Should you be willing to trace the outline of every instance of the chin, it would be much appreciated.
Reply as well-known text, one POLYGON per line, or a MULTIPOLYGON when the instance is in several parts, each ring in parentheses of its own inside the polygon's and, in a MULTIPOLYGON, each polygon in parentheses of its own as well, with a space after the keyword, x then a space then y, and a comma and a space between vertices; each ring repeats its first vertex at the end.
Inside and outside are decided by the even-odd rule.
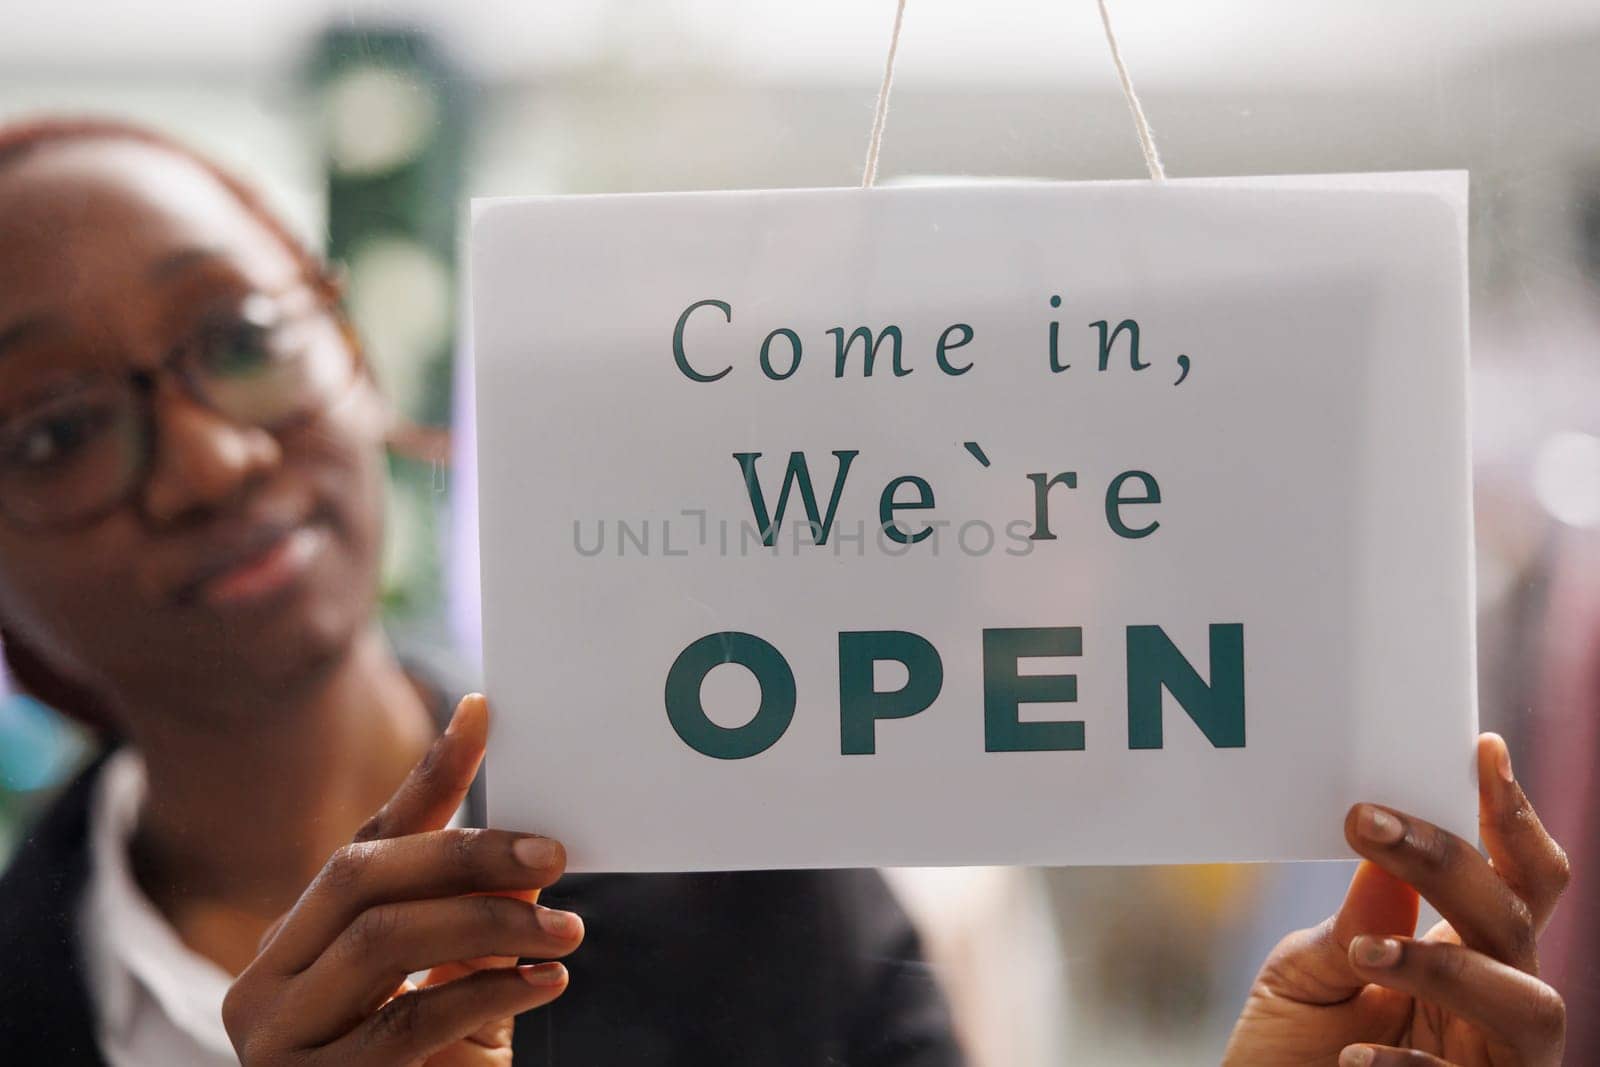
POLYGON ((166 662, 190 664, 199 668, 197 681, 225 699, 230 692, 287 693, 319 681, 346 659, 372 625, 376 609, 376 590, 365 580, 354 560, 340 559, 334 565, 322 567, 294 587, 254 604, 236 605, 198 620, 184 645, 166 650, 166 662))
POLYGON ((309 676, 317 676, 331 669, 348 656, 370 626, 371 614, 369 610, 352 610, 352 604, 329 605, 300 617, 294 624, 265 642, 260 650, 266 654, 263 674, 277 673, 282 682, 289 684, 309 676))
POLYGON ((366 588, 354 589, 334 583, 312 585, 302 603, 294 605, 297 610, 281 612, 254 634, 247 655, 253 662, 250 674, 266 683, 292 687, 323 676, 343 661, 371 628, 375 613, 375 595, 366 588))

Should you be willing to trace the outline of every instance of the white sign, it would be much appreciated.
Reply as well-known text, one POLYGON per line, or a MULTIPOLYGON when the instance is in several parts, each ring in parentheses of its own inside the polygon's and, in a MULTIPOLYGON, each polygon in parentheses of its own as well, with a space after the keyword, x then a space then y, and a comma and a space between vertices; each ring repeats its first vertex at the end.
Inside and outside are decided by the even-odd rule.
POLYGON ((1392 804, 1472 837, 1475 712, 1466 374, 1466 175, 1456 174, 493 199, 474 203, 472 242, 486 677, 495 712, 487 778, 493 823, 561 837, 578 872, 944 864, 1093 864, 1344 858, 1343 813, 1358 799, 1392 804))

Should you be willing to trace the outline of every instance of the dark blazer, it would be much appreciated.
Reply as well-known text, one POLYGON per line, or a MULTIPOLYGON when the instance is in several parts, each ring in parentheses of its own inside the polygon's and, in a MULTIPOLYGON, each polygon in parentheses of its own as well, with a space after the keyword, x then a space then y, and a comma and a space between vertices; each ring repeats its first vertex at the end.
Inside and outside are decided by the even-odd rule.
MULTIPOLYGON (((561 1000, 518 1019, 515 1063, 559 1067, 682 1065, 941 1067, 962 1063, 941 994, 919 951, 914 931, 877 873, 862 871, 675 875, 571 876, 545 892, 542 902, 580 912, 588 926, 585 943, 568 961, 573 983, 561 1000)), ((68 1067, 103 1067, 80 959, 76 917, 89 872, 88 804, 102 760, 79 777, 30 832, 0 883, 0 1061, 68 1067)))

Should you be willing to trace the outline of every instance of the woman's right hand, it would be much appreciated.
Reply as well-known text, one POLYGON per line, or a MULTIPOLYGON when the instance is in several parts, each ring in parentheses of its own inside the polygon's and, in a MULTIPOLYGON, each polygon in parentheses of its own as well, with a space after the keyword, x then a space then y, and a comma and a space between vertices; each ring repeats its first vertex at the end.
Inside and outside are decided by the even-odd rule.
POLYGON ((532 904, 538 890, 553 883, 563 872, 566 857, 559 841, 497 830, 445 829, 463 799, 483 758, 488 715, 484 697, 473 695, 459 703, 450 725, 381 811, 332 857, 283 919, 269 932, 257 957, 232 985, 224 1002, 223 1019, 243 1067, 294 1067, 428 1064, 432 1067, 487 1067, 511 1064, 511 1024, 516 1014, 551 1002, 566 989, 567 972, 559 962, 517 967, 516 959, 565 957, 582 941, 583 927, 577 916, 532 904), (436 968, 417 989, 407 975, 436 968))
POLYGON ((1286 937, 1267 959, 1245 1004, 1222 1062, 1226 1065, 1322 1065, 1346 1067, 1558 1067, 1562 1062, 1567 1007, 1558 992, 1538 978, 1537 939, 1569 881, 1567 856, 1546 831, 1512 773, 1509 752, 1498 735, 1484 734, 1478 744, 1479 827, 1487 857, 1475 845, 1424 820, 1375 805, 1357 805, 1347 816, 1345 833, 1353 849, 1363 858, 1341 909, 1322 925, 1286 937), (1414 937, 1420 895, 1444 917, 1425 937, 1414 937))

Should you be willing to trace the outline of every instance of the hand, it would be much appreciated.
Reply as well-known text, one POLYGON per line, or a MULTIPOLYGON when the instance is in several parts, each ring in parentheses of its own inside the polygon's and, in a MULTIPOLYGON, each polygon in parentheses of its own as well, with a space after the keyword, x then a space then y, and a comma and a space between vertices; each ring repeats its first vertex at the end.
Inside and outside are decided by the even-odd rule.
POLYGON ((584 931, 578 916, 534 905, 537 890, 554 882, 564 870, 565 854, 559 842, 537 836, 490 830, 444 829, 463 799, 483 758, 488 712, 482 696, 469 696, 459 704, 448 728, 379 813, 333 856, 283 919, 269 932, 257 957, 232 985, 223 1005, 223 1019, 243 1067, 352 1067, 426 1064, 430 1067, 504 1067, 511 1063, 511 1031, 514 1015, 551 1002, 566 989, 567 973, 559 962, 517 967, 516 959, 562 957, 577 947, 584 931), (419 988, 410 984, 407 975, 433 968, 419 988))
POLYGON ((1345 836, 1363 858, 1339 912, 1318 927, 1290 935, 1273 951, 1259 974, 1225 1052, 1225 1064, 1317 1064, 1344 1067, 1560 1067, 1565 1033, 1565 1008, 1559 993, 1538 979, 1536 943, 1570 877, 1566 855, 1546 832, 1512 775, 1509 753, 1500 737, 1485 733, 1478 742, 1480 829, 1488 860, 1469 843, 1426 822, 1375 805, 1357 805, 1346 815, 1345 836), (1420 940, 1414 938, 1420 892, 1445 919, 1420 940))

